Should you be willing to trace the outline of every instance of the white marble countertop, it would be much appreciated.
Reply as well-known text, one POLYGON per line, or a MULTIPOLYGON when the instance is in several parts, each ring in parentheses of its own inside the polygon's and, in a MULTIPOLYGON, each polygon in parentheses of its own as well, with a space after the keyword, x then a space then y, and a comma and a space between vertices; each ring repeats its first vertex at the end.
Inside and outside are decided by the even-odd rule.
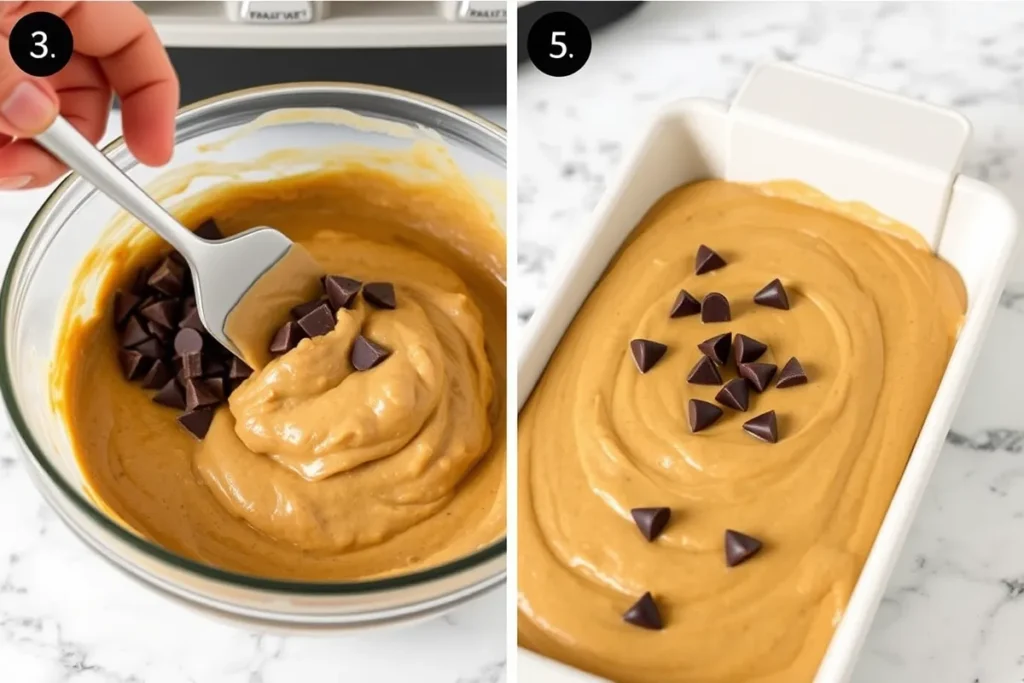
MULTIPOLYGON (((287 637, 234 627, 187 610, 129 580, 90 551, 62 523, 37 493, 14 446, 6 414, 0 411, 0 683, 462 683, 501 683, 506 680, 505 629, 505 589, 497 590, 442 617, 417 626, 341 637, 287 637)), ((50 189, 0 194, 0 268, 4 269, 25 226, 50 189)), ((481 107, 477 112, 504 125, 505 110, 481 107)), ((107 139, 120 133, 120 118, 112 115, 107 139)))
MULTIPOLYGON (((516 303, 521 319, 527 318, 545 291, 550 265, 561 248, 571 244, 638 128, 662 102, 693 95, 729 101, 753 64, 772 58, 787 60, 958 109, 974 123, 974 136, 965 157, 964 173, 988 181, 1006 193, 1024 217, 1024 19, 1024 3, 821 3, 649 3, 621 24, 595 36, 590 61, 579 73, 564 79, 547 78, 527 64, 519 72, 519 295, 516 303)), ((1015 362, 1024 339, 1024 264, 1019 259, 925 498, 854 675, 854 683, 1002 683, 1024 679, 1024 417, 1018 388, 1024 383, 1024 364, 1015 362)))

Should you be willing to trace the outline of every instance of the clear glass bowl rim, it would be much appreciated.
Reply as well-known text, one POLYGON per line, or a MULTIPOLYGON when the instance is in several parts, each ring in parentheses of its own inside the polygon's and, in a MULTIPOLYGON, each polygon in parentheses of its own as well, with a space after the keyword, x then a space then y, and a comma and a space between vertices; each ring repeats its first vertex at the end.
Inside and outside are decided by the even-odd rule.
MULTIPOLYGON (((406 588, 445 578, 483 564, 506 553, 507 536, 503 536, 488 546, 445 564, 412 573, 363 581, 323 582, 294 581, 266 578, 224 570, 178 555, 131 532, 99 511, 52 465, 35 440, 21 413, 14 390, 9 353, 8 324, 3 324, 0 330, 0 392, 7 407, 10 419, 31 456, 64 496, 92 521, 120 540, 155 559, 206 578, 238 586, 289 594, 324 595, 347 595, 406 588)), ((393 88, 346 82, 298 82, 237 90, 199 101, 181 109, 175 119, 180 123, 198 117, 200 110, 213 108, 208 114, 215 115, 217 105, 224 105, 236 99, 259 94, 278 95, 305 89, 330 91, 338 94, 373 95, 401 101, 441 116, 454 118, 507 146, 505 129, 472 113, 437 99, 393 88)), ((56 204, 76 184, 84 184, 84 180, 73 172, 55 188, 32 218, 13 252, 0 292, 0 321, 8 318, 17 273, 24 253, 48 219, 56 204)), ((102 149, 111 158, 128 153, 122 135, 102 149)))

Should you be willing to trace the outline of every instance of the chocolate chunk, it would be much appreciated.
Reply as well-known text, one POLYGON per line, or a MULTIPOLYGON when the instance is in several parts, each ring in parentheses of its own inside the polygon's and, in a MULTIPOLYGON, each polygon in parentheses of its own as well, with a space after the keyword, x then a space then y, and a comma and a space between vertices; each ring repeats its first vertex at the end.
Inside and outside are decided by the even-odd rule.
POLYGON ((718 370, 715 364, 709 357, 702 355, 696 364, 689 373, 687 380, 690 384, 713 385, 722 385, 722 379, 718 370))
POLYGON ((197 309, 193 307, 192 309, 184 314, 178 325, 179 329, 191 329, 203 333, 207 332, 202 322, 197 309))
POLYGON ((150 338, 139 319, 134 315, 129 317, 124 329, 121 334, 120 342, 123 347, 128 348, 135 346, 150 338))
POLYGON ((732 337, 731 333, 725 333, 708 339, 698 344, 698 349, 718 365, 725 365, 728 361, 732 343, 732 337))
POLYGON ((141 301, 140 297, 132 293, 118 290, 115 294, 114 299, 114 320, 115 326, 119 328, 127 321, 129 316, 134 312, 141 301))
POLYGON ((693 315, 699 313, 701 309, 700 302, 688 292, 681 289, 670 311, 670 318, 678 318, 693 315))
POLYGON ((636 525, 644 537, 649 541, 655 540, 661 533, 669 522, 671 515, 671 510, 666 507, 650 507, 648 508, 635 508, 631 510, 631 514, 636 525))
POLYGON ((154 395, 152 400, 156 403, 181 410, 185 408, 185 401, 184 396, 176 380, 172 379, 165 383, 163 387, 154 395))
POLYGON ((734 354, 737 364, 742 363, 750 363, 755 361, 765 353, 768 347, 764 343, 743 334, 737 334, 734 341, 734 354))
POLYGON ((647 373, 662 358, 667 350, 667 346, 658 342, 644 339, 635 339, 630 341, 630 349, 634 362, 641 373, 647 373))
POLYGON ((290 312, 292 316, 295 320, 299 320, 310 313, 321 305, 326 300, 322 298, 318 298, 298 305, 292 308, 290 312))
POLYGON ((306 335, 296 322, 288 321, 276 332, 270 344, 269 348, 270 354, 280 355, 294 348, 306 335))
POLYGON ((145 328, 149 334, 162 342, 168 342, 174 337, 174 330, 163 326, 150 320, 145 323, 145 328))
POLYGON ((298 324, 305 333, 311 338, 323 335, 333 331, 336 321, 328 303, 321 303, 315 309, 298 320, 298 324))
POLYGON ((168 328, 174 328, 178 321, 180 305, 178 301, 173 299, 164 299, 149 304, 145 307, 140 309, 140 314, 147 319, 168 328))
POLYGON ((376 366, 388 357, 391 353, 391 351, 360 335, 358 336, 353 344, 350 356, 350 361, 356 371, 366 371, 376 366))
POLYGON ((716 322, 725 322, 731 320, 730 307, 728 300, 722 293, 712 292, 705 296, 701 308, 701 318, 703 323, 716 322))
POLYGON ((152 337, 137 345, 133 348, 149 359, 155 359, 162 358, 165 354, 165 349, 162 343, 157 339, 152 337))
POLYGON ((201 352, 188 352, 178 357, 177 362, 179 369, 179 375, 182 380, 197 378, 203 374, 203 361, 201 352))
POLYGON ((205 381, 198 379, 191 378, 184 381, 185 402, 186 410, 190 412, 201 407, 217 404, 220 400, 207 385, 205 381))
POLYGON ((761 550, 762 546, 762 542, 750 536, 734 530, 728 529, 725 532, 724 546, 725 548, 725 559, 728 567, 734 567, 744 562, 749 559, 761 550))
POLYGON ((125 379, 131 381, 138 379, 145 371, 146 362, 143 355, 138 351, 130 349, 120 349, 118 355, 119 362, 125 379))
MULTIPOLYGON (((332 275, 324 278, 324 288, 331 305, 335 312, 340 309, 352 309, 355 299, 362 285, 360 281, 342 276, 332 275)), ((394 293, 392 288, 391 294, 392 308, 394 308, 394 293)))
POLYGON ((774 279, 754 295, 754 302, 760 305, 772 307, 784 310, 789 310, 790 306, 786 290, 779 279, 774 279))
POLYGON ((183 267, 187 268, 187 260, 179 251, 175 250, 170 253, 168 257, 183 267))
POLYGON ((368 303, 377 308, 392 310, 396 308, 396 297, 394 288, 392 284, 388 282, 372 282, 366 284, 363 288, 363 297, 368 303))
POLYGON ((688 419, 690 430, 694 433, 701 431, 714 423, 722 416, 723 412, 720 408, 708 402, 697 399, 690 399, 688 405, 688 419))
POLYGON ((775 386, 780 389, 805 384, 809 381, 803 369, 801 364, 796 357, 792 357, 785 365, 780 372, 775 386))
POLYGON ((248 377, 252 374, 252 369, 245 363, 236 357, 232 357, 228 364, 228 379, 244 379, 248 377))
POLYGON ((204 438, 208 432, 210 426, 214 415, 214 409, 211 407, 204 407, 178 416, 177 420, 181 426, 191 433, 195 437, 200 440, 204 438))
POLYGON ((183 356, 189 353, 198 353, 202 351, 203 347, 203 338, 200 332, 191 328, 182 328, 176 334, 174 340, 174 347, 175 351, 178 356, 183 356))
POLYGON ((749 388, 746 380, 742 378, 734 378, 725 384, 717 394, 715 400, 722 404, 739 411, 746 411, 749 404, 749 388))
POLYGON ((224 375, 227 371, 227 364, 221 360, 211 356, 208 358, 204 357, 202 362, 203 372, 203 376, 208 377, 215 377, 224 375))
POLYGON ((226 397, 224 379, 220 377, 213 377, 202 380, 203 382, 212 394, 217 397, 218 400, 223 401, 226 397))
POLYGON ((748 421, 743 424, 743 428, 746 432, 759 439, 771 443, 776 443, 778 440, 777 421, 775 411, 773 410, 757 416, 748 421))
POLYGON ((152 271, 150 268, 141 268, 137 271, 135 279, 131 288, 132 293, 140 297, 145 297, 151 293, 151 289, 147 283, 152 271))
POLYGON ((626 622, 639 627, 651 630, 660 630, 664 627, 659 610, 651 595, 648 591, 633 605, 623 614, 623 618, 626 622))
POLYGON ((739 375, 749 380, 753 388, 759 393, 764 391, 775 374, 777 369, 777 365, 766 363, 754 362, 752 363, 742 363, 737 366, 737 370, 739 375))
POLYGON ((725 260, 715 252, 705 245, 700 245, 697 250, 695 262, 695 273, 698 275, 724 267, 726 264, 725 260))
POLYGON ((142 386, 146 389, 159 389, 172 379, 171 371, 163 360, 156 359, 143 379, 142 386))
POLYGON ((214 241, 223 239, 224 237, 213 219, 208 219, 195 229, 194 234, 204 239, 214 241))
POLYGON ((181 294, 183 290, 185 272, 183 267, 167 256, 160 264, 149 278, 147 284, 154 289, 168 296, 174 297, 181 294))

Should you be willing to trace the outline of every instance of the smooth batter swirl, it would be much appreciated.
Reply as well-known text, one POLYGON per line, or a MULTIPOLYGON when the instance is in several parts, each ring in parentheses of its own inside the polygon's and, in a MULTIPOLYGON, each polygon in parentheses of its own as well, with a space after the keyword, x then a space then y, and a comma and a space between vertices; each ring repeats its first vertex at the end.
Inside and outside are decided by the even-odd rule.
MULTIPOLYGON (((230 396, 230 415, 220 415, 196 456, 197 470, 231 512, 272 537, 306 548, 340 551, 379 543, 433 514, 450 501, 459 482, 490 446, 491 432, 488 416, 494 382, 485 351, 482 317, 455 277, 421 257, 416 265, 421 277, 418 283, 399 286, 397 310, 374 310, 360 297, 352 310, 339 309, 335 331, 302 342, 249 379, 230 396), (356 372, 348 361, 353 343, 360 333, 394 352, 384 362, 368 371, 356 372)), ((349 244, 345 248, 365 250, 367 245, 349 244)), ((403 260, 416 260, 415 255, 403 254, 403 260)))
MULTIPOLYGON (((928 251, 904 239, 820 210, 716 180, 679 189, 662 200, 638 227, 570 326, 519 419, 519 629, 524 646, 618 681, 752 682, 797 683, 811 680, 858 577, 952 351, 965 303, 958 274, 928 251), (708 430, 693 435, 687 427, 686 406, 690 397, 712 402, 719 388, 686 384, 687 374, 699 358, 697 343, 724 332, 743 333, 770 346, 762 361, 783 365, 792 356, 799 358, 811 380, 807 385, 752 394, 747 413, 730 410, 708 430), (702 325, 699 315, 673 320, 667 314, 680 288, 700 298, 713 290, 727 295, 732 306, 732 322, 702 325), (766 549, 747 563, 729 570, 723 560, 723 533, 728 527, 763 539, 766 549), (623 623, 621 614, 645 591, 653 592, 665 621, 665 629, 654 633, 623 623), (631 507, 670 506, 673 520, 655 543, 645 541, 630 518, 631 507), (667 355, 648 374, 639 374, 626 348, 633 337, 667 343, 667 355), (740 429, 743 422, 770 409, 779 414, 779 443, 760 443, 740 429), (751 295, 777 276, 785 283, 792 306, 788 311, 754 305, 751 295), (693 256, 702 242, 721 254, 729 265, 705 275, 693 276, 693 256)), ((732 365, 722 371, 725 382, 736 375, 732 365)))

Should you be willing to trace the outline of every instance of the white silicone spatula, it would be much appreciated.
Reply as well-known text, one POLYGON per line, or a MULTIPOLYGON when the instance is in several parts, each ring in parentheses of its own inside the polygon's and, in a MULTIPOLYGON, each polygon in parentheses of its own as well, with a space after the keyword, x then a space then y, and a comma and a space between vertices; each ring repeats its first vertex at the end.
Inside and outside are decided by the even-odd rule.
POLYGON ((278 231, 267 227, 257 227, 219 241, 209 241, 195 235, 175 219, 62 117, 58 117, 49 128, 35 138, 38 143, 178 250, 190 265, 199 316, 209 333, 230 351, 254 368, 261 368, 269 358, 268 344, 276 328, 286 320, 289 308, 318 295, 322 272, 309 254, 278 231), (250 300, 259 295, 260 301, 250 300))

